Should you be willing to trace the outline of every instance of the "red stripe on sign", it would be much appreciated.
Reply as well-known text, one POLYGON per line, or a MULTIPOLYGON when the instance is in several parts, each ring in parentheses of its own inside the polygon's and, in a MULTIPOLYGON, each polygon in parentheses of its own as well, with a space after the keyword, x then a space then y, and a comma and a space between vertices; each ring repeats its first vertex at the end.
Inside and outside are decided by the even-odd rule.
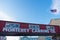
POLYGON ((56 33, 60 33, 60 29, 59 26, 55 26, 55 29, 56 33))
POLYGON ((46 25, 38 25, 41 27, 39 28, 43 30, 44 29, 46 29, 46 25))
POLYGON ((0 32, 2 32, 3 28, 4 27, 5 27, 6 22, 0 21, 0 32))
POLYGON ((29 25, 24 23, 21 23, 20 26, 20 28, 28 28, 29 25))

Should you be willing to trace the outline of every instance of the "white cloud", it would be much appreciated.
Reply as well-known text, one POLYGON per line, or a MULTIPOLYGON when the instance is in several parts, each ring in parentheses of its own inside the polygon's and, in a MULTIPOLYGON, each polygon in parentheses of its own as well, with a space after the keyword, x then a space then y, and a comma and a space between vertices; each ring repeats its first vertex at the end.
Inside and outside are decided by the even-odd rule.
POLYGON ((56 10, 58 11, 53 14, 60 14, 60 0, 52 0, 51 10, 52 9, 58 9, 56 10))
POLYGON ((11 21, 15 21, 15 19, 7 14, 1 11, 0 12, 0 20, 4 20, 11 21))

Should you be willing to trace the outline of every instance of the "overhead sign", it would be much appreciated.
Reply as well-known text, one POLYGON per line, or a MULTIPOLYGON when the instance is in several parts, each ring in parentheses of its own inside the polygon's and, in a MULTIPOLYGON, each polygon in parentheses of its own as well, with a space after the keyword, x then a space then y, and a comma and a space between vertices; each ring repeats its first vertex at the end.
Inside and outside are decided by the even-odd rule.
POLYGON ((38 24, 31 23, 27 23, 17 22, 5 21, 0 21, 0 35, 6 35, 10 36, 11 35, 12 36, 17 35, 15 36, 22 35, 20 36, 29 35, 41 35, 42 36, 47 35, 48 36, 49 35, 60 34, 60 30, 59 26, 51 25, 38 24))

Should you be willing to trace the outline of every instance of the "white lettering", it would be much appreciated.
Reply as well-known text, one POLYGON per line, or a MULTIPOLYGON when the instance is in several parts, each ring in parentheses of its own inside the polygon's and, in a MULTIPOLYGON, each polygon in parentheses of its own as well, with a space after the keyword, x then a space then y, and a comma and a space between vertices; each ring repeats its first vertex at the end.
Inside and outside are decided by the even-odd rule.
POLYGON ((20 32, 27 32, 26 29, 21 29, 20 32))
POLYGON ((54 26, 46 26, 47 30, 48 30, 52 33, 56 33, 55 30, 54 26))
POLYGON ((32 32, 40 32, 45 33, 49 33, 49 31, 48 30, 36 29, 32 29, 32 32))
POLYGON ((39 25, 34 25, 30 24, 29 27, 29 29, 38 29, 39 27, 39 25))
POLYGON ((19 32, 21 30, 18 28, 3 28, 3 33, 4 31, 9 32, 19 32))

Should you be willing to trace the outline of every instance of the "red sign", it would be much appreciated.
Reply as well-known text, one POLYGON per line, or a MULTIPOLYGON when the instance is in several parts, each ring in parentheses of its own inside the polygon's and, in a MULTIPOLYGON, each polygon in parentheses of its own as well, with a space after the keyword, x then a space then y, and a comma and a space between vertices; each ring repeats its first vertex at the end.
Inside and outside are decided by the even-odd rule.
POLYGON ((36 33, 34 34, 39 33, 44 33, 42 34, 47 33, 47 34, 54 33, 58 33, 56 34, 60 33, 60 29, 59 26, 51 25, 38 24, 31 23, 27 23, 17 22, 5 21, 0 21, 0 32, 7 32, 8 34, 8 32, 21 33, 27 33, 25 34, 30 33, 36 33))

